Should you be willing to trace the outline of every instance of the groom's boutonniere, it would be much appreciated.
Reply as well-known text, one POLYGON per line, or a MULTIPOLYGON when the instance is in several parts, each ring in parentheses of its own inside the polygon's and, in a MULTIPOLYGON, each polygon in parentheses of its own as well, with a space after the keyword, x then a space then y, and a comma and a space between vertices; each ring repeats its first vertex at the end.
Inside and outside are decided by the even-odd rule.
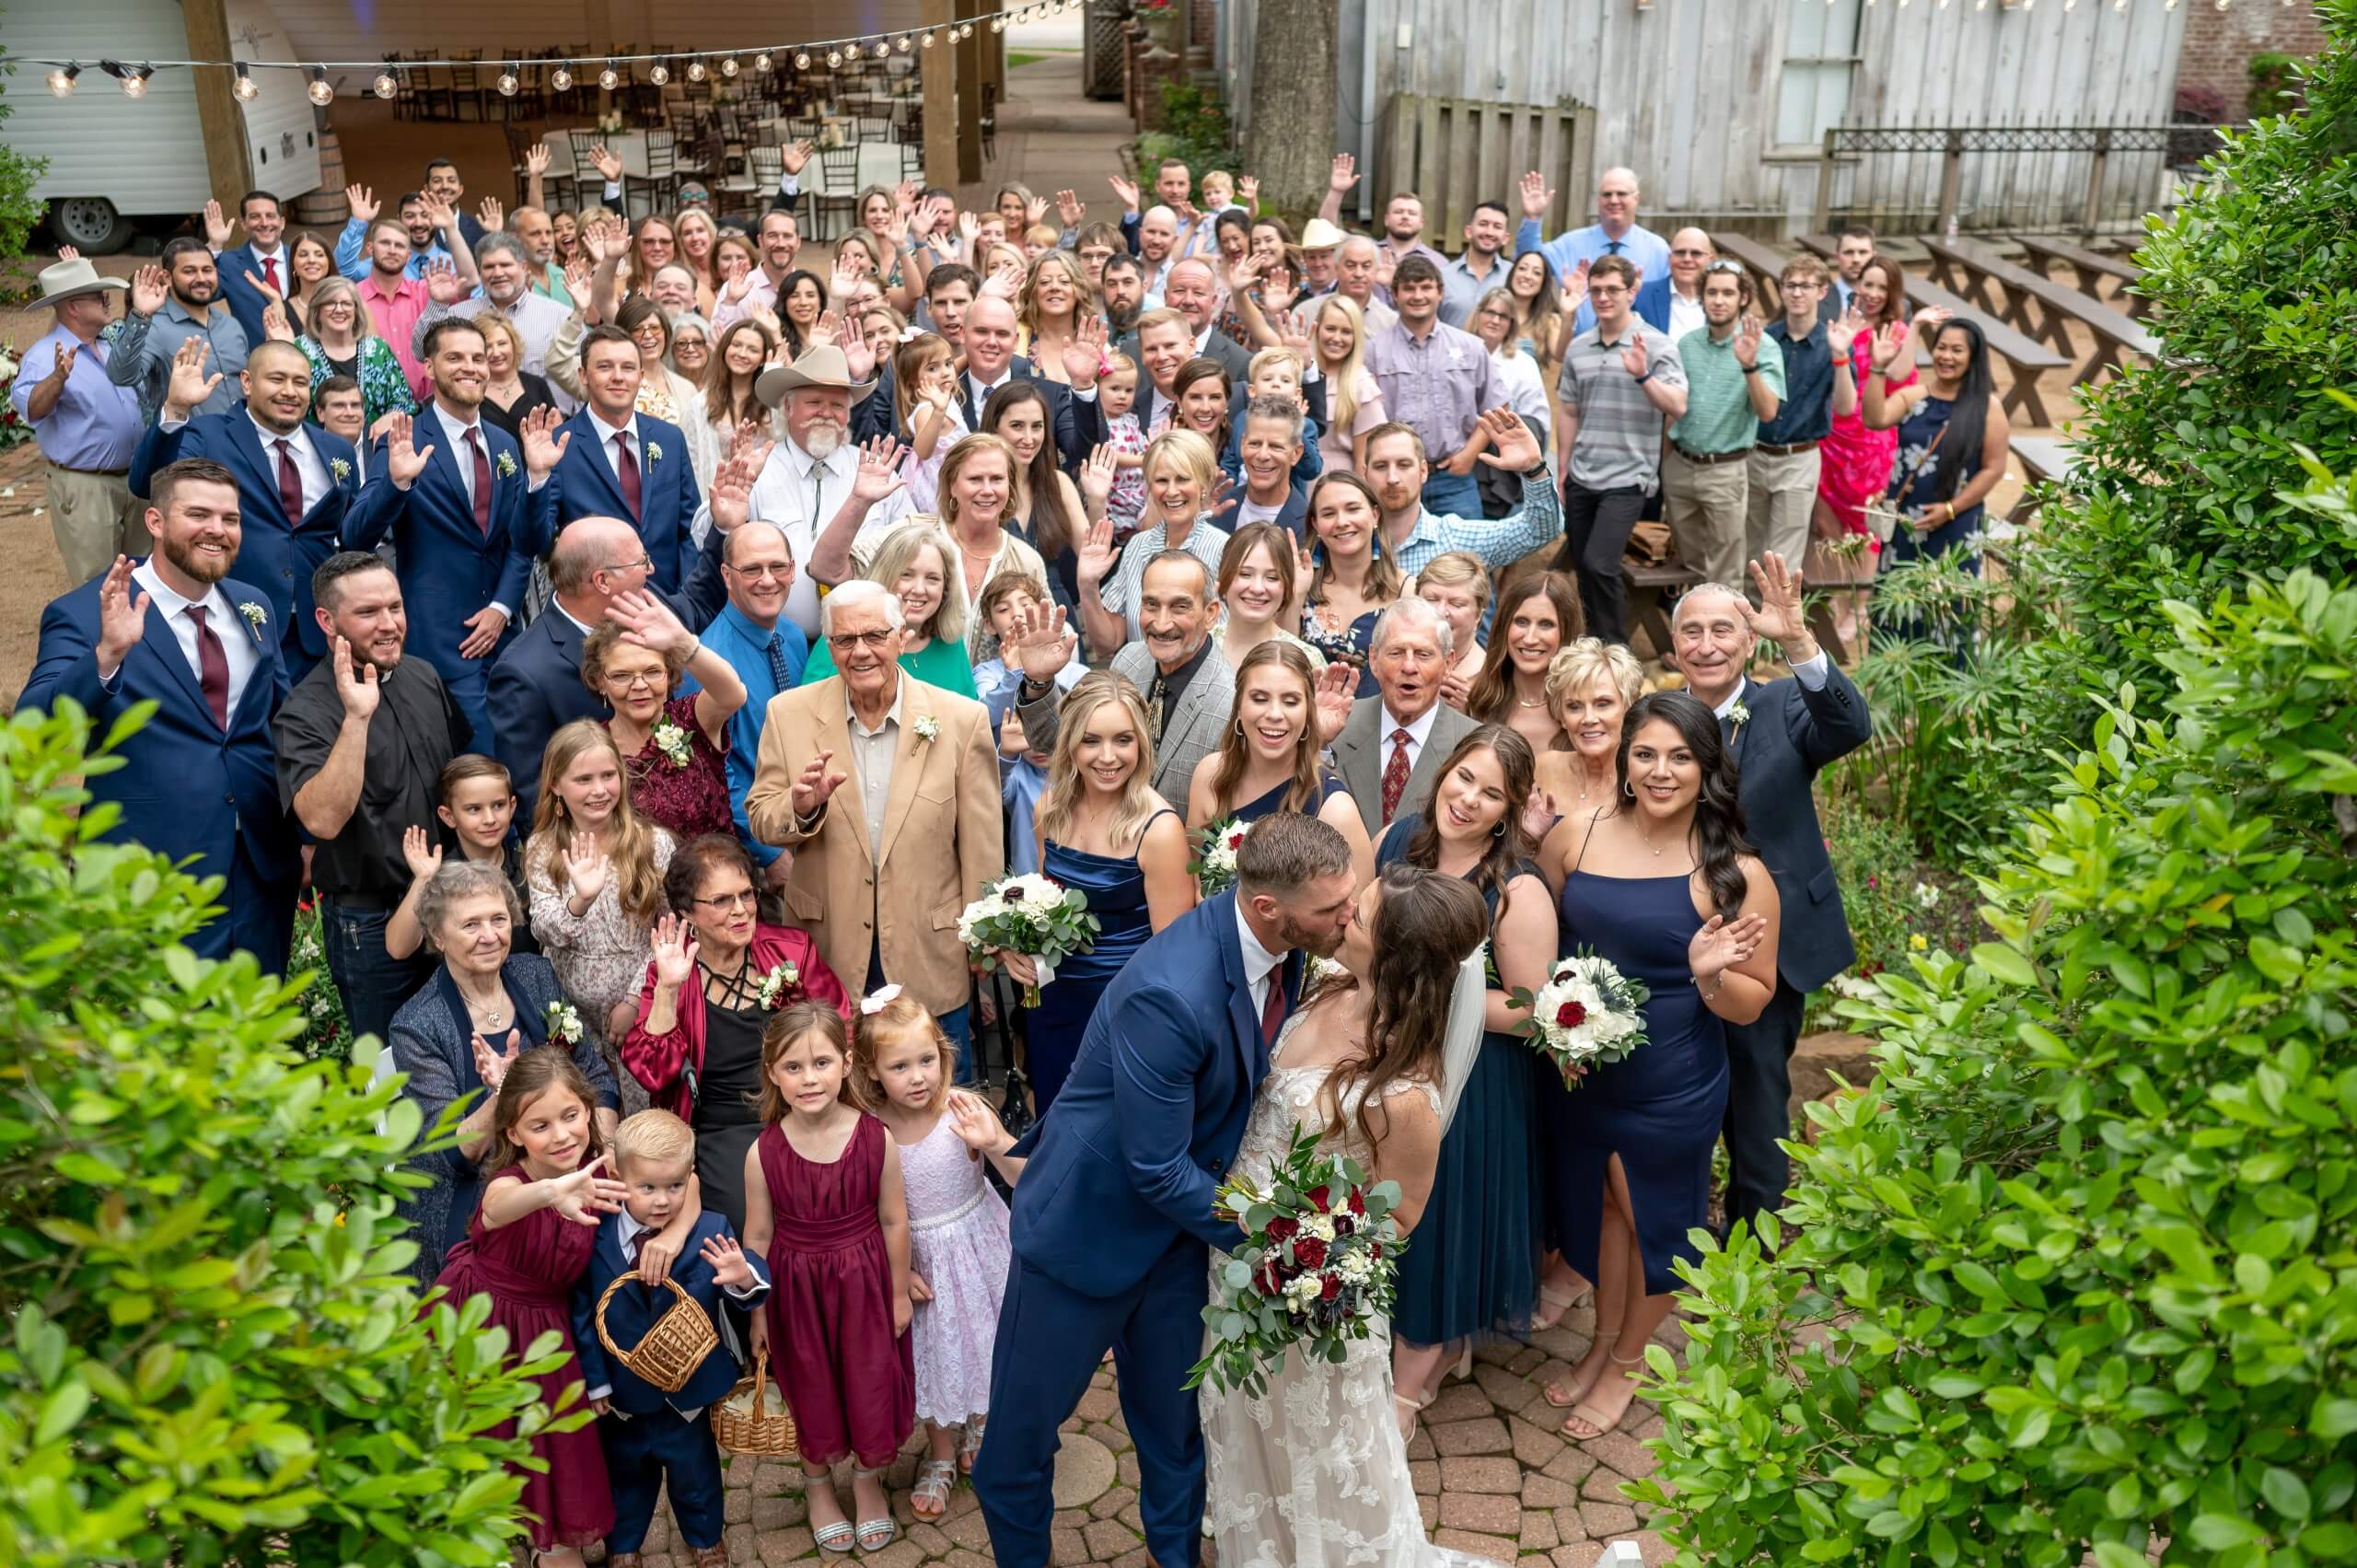
POLYGON ((936 739, 940 733, 937 720, 933 714, 921 714, 913 721, 912 729, 920 742, 929 743, 936 739))
POLYGON ((498 456, 494 466, 497 473, 502 477, 513 477, 517 471, 517 465, 512 453, 502 451, 498 456))
POLYGON ((1747 707, 1744 703, 1739 700, 1729 709, 1726 716, 1731 726, 1737 731, 1747 723, 1751 715, 1747 707))
POLYGON ((267 625, 268 619, 266 608, 261 603, 253 601, 244 601, 238 606, 239 612, 257 632, 267 625))
POLYGON ((661 460, 664 451, 658 443, 646 442, 644 446, 647 462, 650 467, 661 460))
POLYGON ((332 479, 339 483, 350 476, 351 467, 347 461, 339 458, 329 459, 332 479))

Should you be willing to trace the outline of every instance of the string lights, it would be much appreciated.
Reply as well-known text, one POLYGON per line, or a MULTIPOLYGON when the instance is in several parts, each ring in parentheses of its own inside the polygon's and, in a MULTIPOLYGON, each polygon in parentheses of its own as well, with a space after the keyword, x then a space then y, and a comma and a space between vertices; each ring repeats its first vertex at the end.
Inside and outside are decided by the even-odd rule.
MULTIPOLYGON (((532 62, 549 69, 549 88, 564 93, 591 74, 600 89, 617 90, 626 66, 643 65, 647 81, 661 87, 679 74, 691 82, 738 77, 747 55, 754 71, 768 75, 790 58, 795 71, 810 72, 815 58, 834 70, 866 58, 880 60, 974 38, 980 26, 1000 34, 1010 25, 1081 10, 1086 0, 1039 0, 916 30, 897 30, 790 44, 706 51, 689 55, 649 53, 577 58, 544 57, 532 62)), ((234 95, 248 103, 261 96, 255 75, 263 70, 293 70, 307 75, 306 93, 311 103, 325 109, 337 93, 330 71, 365 71, 370 90, 381 99, 399 96, 398 69, 381 60, 254 61, 172 60, 133 64, 102 59, 99 67, 119 81, 126 97, 143 99, 154 71, 215 66, 235 70, 234 95)), ((59 99, 72 97, 84 66, 71 59, 29 59, 22 63, 46 68, 47 90, 59 99)), ((502 68, 493 85, 501 96, 513 97, 520 88, 524 61, 511 61, 502 68)), ((410 70, 443 62, 421 60, 402 63, 410 70)))

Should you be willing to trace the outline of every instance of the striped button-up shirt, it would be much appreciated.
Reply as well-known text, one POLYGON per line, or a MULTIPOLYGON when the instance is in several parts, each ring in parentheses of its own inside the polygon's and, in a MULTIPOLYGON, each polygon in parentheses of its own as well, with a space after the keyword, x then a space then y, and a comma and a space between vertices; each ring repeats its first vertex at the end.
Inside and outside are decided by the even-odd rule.
POLYGON ((1647 329, 1632 316, 1626 320, 1620 336, 1607 343, 1595 327, 1578 334, 1568 347, 1557 390, 1560 403, 1578 415, 1578 425, 1570 454, 1558 454, 1572 482, 1592 492, 1632 487, 1652 494, 1658 487, 1659 453, 1664 417, 1620 360, 1630 332, 1641 333, 1648 362, 1648 379, 1661 379, 1666 386, 1682 386, 1686 381, 1677 348, 1663 333, 1647 329))
POLYGON ((1434 320, 1422 339, 1411 332, 1404 320, 1396 320, 1368 340, 1365 364, 1382 389, 1387 417, 1412 427, 1423 442, 1428 459, 1436 466, 1465 445, 1481 413, 1503 403, 1504 395, 1482 342, 1459 329, 1434 320))
POLYGON ((1386 545, 1399 570, 1412 577, 1438 556, 1452 552, 1469 552, 1493 566, 1508 565, 1561 535, 1562 523, 1558 488, 1545 463, 1522 474, 1523 499, 1512 512, 1497 519, 1438 515, 1421 509, 1414 528, 1404 540, 1386 545))

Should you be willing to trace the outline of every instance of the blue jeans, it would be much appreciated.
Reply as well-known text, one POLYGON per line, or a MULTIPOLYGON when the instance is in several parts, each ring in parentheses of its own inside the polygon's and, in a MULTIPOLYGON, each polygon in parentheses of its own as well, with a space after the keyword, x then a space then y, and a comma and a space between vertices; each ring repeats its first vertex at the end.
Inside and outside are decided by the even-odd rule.
POLYGON ((1473 476, 1448 473, 1435 464, 1423 487, 1422 502, 1426 509, 1437 516, 1454 516, 1478 519, 1484 516, 1478 483, 1473 476))
POLYGON ((957 1059, 954 1082, 960 1086, 973 1086, 978 1081, 977 1067, 975 1063, 970 1027, 971 1003, 950 1013, 936 1015, 936 1023, 956 1048, 957 1059))
POLYGON ((392 911, 348 907, 323 894, 320 900, 322 934, 330 973, 339 992, 354 1041, 363 1034, 374 1035, 380 1043, 389 1041, 390 1022, 401 1005, 427 982, 434 971, 435 958, 424 949, 408 959, 394 959, 386 949, 385 932, 392 911))

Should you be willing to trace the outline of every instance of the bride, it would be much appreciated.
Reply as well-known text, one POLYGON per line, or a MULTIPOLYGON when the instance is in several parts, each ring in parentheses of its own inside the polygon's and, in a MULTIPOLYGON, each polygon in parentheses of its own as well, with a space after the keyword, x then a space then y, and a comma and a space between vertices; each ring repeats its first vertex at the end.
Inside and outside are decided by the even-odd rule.
MULTIPOLYGON (((1443 1128, 1459 1079, 1479 1045, 1483 981, 1477 954, 1490 924, 1481 896, 1461 879, 1396 863, 1367 887, 1337 957, 1345 973, 1316 981, 1280 1034, 1232 1172, 1263 1180, 1299 1125, 1319 1130, 1322 1149, 1340 1147, 1369 1170, 1371 1181, 1398 1181, 1402 1196, 1394 1216, 1404 1234, 1413 1227, 1430 1194, 1443 1128)), ((1260 1399, 1202 1388, 1200 1403, 1207 1458, 1206 1528, 1222 1568, 1341 1568, 1344 1564, 1414 1568, 1480 1562, 1427 1543, 1393 1406, 1388 1324, 1332 1365, 1292 1351, 1260 1399)), ((1215 1281, 1227 1258, 1215 1250, 1210 1264, 1215 1281)))

